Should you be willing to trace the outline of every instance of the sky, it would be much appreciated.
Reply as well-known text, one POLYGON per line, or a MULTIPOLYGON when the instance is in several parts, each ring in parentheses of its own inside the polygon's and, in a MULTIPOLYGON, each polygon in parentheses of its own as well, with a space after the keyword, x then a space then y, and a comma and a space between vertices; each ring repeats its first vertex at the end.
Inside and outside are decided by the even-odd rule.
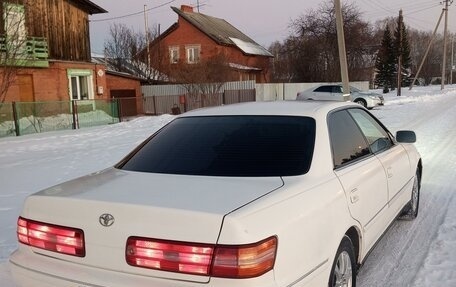
MULTIPOLYGON (((359 272, 357 286, 362 287, 403 286, 425 287, 444 286, 456 286, 456 194, 453 189, 456 184, 456 154, 454 150, 456 143, 456 130, 453 125, 456 120, 456 86, 441 91, 439 86, 415 87, 412 91, 404 89, 401 97, 397 97, 395 91, 385 95, 385 106, 376 108, 371 111, 393 132, 402 129, 413 129, 417 135, 416 146, 422 157, 424 166, 418 218, 411 221, 395 221, 391 228, 378 243, 359 272)), ((122 123, 83 129, 52 132, 14 137, 0 138, 0 250, 0 281, 2 287, 14 287, 8 263, 8 256, 17 248, 16 229, 17 216, 21 213, 23 201, 27 195, 67 180, 106 168, 115 164, 151 134, 175 117, 170 115, 142 117, 122 123)))
MULTIPOLYGON (((276 1, 254 0, 174 0, 129 0, 125 1, 105 0, 90 0, 110 12, 90 16, 92 52, 102 54, 104 41, 108 38, 110 25, 117 23, 123 23, 137 31, 144 31, 144 13, 133 16, 118 19, 106 20, 143 11, 146 4, 148 9, 152 9, 147 14, 149 26, 160 24, 162 33, 177 20, 177 15, 169 7, 179 7, 184 4, 194 6, 200 5, 200 12, 212 16, 225 19, 260 44, 267 47, 274 41, 281 41, 291 34, 290 23, 311 9, 316 10, 323 1, 319 0, 288 0, 276 1)), ((364 19, 373 23, 377 20, 392 16, 396 17, 402 7, 406 25, 420 30, 433 31, 443 7, 438 0, 342 0, 343 3, 353 3, 361 10, 364 19)), ((449 21, 448 27, 450 32, 456 32, 456 2, 449 10, 449 21)), ((443 33, 443 19, 438 32, 443 33)))

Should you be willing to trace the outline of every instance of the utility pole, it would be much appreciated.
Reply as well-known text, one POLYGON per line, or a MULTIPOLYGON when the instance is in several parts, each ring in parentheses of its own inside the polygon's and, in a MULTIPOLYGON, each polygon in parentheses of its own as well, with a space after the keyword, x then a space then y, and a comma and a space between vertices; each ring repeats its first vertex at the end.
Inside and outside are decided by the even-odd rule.
POLYGON ((441 21, 445 11, 443 8, 439 18, 439 19, 433 32, 432 38, 430 40, 424 56, 419 67, 417 72, 410 86, 409 90, 413 90, 412 89, 420 73, 425 61, 427 57, 434 40, 438 29, 440 25, 441 21))
POLYGON ((402 72, 402 68, 403 38, 402 28, 403 24, 403 17, 402 12, 403 14, 402 8, 399 12, 398 28, 399 34, 399 45, 397 53, 398 53, 397 75, 397 96, 401 96, 402 72))
POLYGON ((343 88, 344 100, 347 101, 351 100, 348 73, 348 69, 346 53, 344 34, 342 12, 340 0, 334 0, 335 5, 336 23, 337 32, 338 46, 339 55, 340 61, 341 75, 343 88))
POLYGON ((448 10, 449 2, 453 0, 444 0, 445 6, 444 11, 445 9, 445 14, 444 31, 443 56, 442 69, 441 86, 441 90, 443 90, 444 89, 446 72, 446 62, 447 44, 447 40, 448 20, 448 10))
POLYGON ((452 37, 451 55, 451 61, 450 78, 450 83, 448 84, 452 85, 453 83, 453 77, 454 61, 454 34, 452 37))
POLYGON ((148 74, 147 76, 149 79, 150 75, 150 67, 151 63, 150 56, 150 50, 149 39, 148 18, 146 13, 147 7, 147 5, 144 5, 144 15, 145 33, 146 42, 147 56, 147 68, 148 74))

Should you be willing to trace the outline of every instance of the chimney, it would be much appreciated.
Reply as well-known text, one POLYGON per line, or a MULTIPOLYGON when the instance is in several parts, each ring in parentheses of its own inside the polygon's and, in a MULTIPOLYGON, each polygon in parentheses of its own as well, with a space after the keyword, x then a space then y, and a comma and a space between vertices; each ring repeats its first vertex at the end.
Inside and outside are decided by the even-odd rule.
POLYGON ((181 5, 181 11, 186 12, 190 12, 190 13, 194 12, 193 9, 193 7, 188 5, 181 5))

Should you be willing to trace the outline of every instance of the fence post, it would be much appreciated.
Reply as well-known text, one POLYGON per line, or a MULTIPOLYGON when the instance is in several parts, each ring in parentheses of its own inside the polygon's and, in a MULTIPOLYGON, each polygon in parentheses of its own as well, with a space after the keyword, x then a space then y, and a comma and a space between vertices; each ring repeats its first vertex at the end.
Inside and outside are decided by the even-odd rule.
POLYGON ((117 100, 116 98, 117 108, 119 122, 122 122, 122 115, 121 100, 119 97, 117 100))
POLYGON ((17 109, 16 104, 16 102, 12 102, 13 116, 14 121, 15 131, 16 136, 20 136, 20 125, 18 117, 17 109))
POLYGON ((152 95, 154 110, 154 115, 157 115, 156 100, 155 96, 156 98, 155 94, 153 97, 152 95))
POLYGON ((226 98, 225 91, 224 89, 222 96, 222 105, 226 105, 226 98))
POLYGON ((188 108, 187 99, 187 94, 183 94, 184 100, 184 112, 187 112, 188 108))
POLYGON ((241 103, 241 91, 242 90, 238 89, 238 103, 241 103))
POLYGON ((72 100, 71 102, 72 108, 73 124, 72 126, 74 130, 78 128, 79 128, 77 113, 77 104, 75 100, 72 100))

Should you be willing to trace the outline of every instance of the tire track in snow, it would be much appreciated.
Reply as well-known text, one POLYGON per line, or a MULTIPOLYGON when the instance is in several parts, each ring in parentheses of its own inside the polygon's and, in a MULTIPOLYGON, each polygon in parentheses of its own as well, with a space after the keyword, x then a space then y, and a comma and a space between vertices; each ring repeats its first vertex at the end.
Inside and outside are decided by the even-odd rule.
MULTIPOLYGON (((407 122, 399 124, 413 126, 419 135, 417 146, 422 154, 424 169, 421 194, 420 211, 418 218, 413 221, 396 221, 376 247, 360 272, 358 279, 359 286, 371 287, 380 286, 413 286, 418 273, 427 272, 422 270, 427 257, 431 254, 430 249, 439 232, 449 209, 454 207, 449 204, 455 196, 452 191, 456 178, 451 172, 456 169, 455 163, 456 159, 453 150, 456 145, 456 134, 452 128, 452 123, 456 122, 456 97, 444 97, 441 102, 446 101, 444 105, 440 104, 418 106, 407 122)), ((423 286, 434 286, 432 285, 419 285, 423 286)))

